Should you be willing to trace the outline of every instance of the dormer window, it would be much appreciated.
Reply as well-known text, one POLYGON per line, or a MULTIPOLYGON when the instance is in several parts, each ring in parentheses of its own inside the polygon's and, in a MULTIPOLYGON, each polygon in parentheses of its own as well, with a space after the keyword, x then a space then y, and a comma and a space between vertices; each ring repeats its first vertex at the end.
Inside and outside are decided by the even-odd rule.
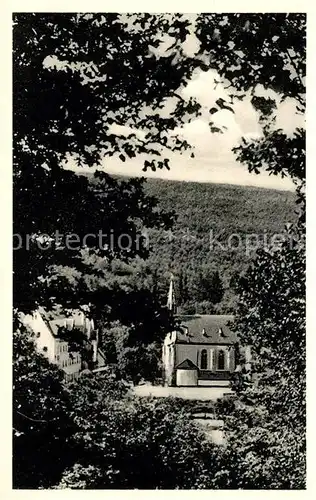
POLYGON ((225 337, 225 335, 222 328, 220 327, 218 331, 218 332, 221 338, 222 336, 222 338, 225 337))

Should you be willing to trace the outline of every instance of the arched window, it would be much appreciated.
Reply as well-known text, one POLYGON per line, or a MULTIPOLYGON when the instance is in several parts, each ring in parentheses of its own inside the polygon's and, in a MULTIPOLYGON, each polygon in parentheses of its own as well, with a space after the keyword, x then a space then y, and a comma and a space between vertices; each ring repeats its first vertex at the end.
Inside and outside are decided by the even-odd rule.
POLYGON ((208 350, 204 349, 201 351, 200 362, 200 368, 206 370, 207 368, 207 363, 208 359, 207 355, 207 351, 208 350))
POLYGON ((217 369, 220 370, 224 370, 225 368, 225 352, 223 350, 219 350, 218 352, 217 369))

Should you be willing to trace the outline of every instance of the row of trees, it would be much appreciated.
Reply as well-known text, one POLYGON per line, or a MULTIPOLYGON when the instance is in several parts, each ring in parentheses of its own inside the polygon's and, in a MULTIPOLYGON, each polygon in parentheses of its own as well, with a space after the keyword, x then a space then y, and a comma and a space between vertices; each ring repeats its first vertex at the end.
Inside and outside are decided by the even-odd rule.
MULTIPOLYGON (((136 257, 146 257, 146 248, 136 244, 144 227, 169 228, 172 216, 156 209, 155 201, 144 193, 142 180, 118 181, 103 173, 99 174, 100 188, 97 192, 86 179, 62 168, 69 157, 79 165, 99 165, 103 157, 116 155, 123 161, 136 155, 145 155, 144 168, 168 168, 168 152, 188 149, 187 142, 167 133, 199 114, 201 106, 191 98, 187 103, 179 93, 197 67, 203 72, 213 68, 229 84, 231 103, 260 84, 275 91, 277 97, 252 102, 260 114, 263 133, 261 138, 243 142, 236 150, 237 158, 256 174, 267 169, 271 174, 290 176, 297 184, 298 203, 302 206, 305 174, 305 132, 300 127, 290 136, 275 128, 274 115, 278 100, 295 99, 298 114, 305 111, 305 15, 223 14, 199 15, 195 22, 195 33, 200 43, 197 54, 189 56, 182 47, 193 26, 183 15, 26 14, 14 15, 14 91, 13 114, 14 141, 14 231, 25 241, 30 235, 29 246, 14 252, 14 305, 17 310, 30 311, 41 305, 49 307, 57 303, 69 308, 90 304, 91 313, 100 327, 110 319, 128 327, 118 337, 137 359, 133 347, 141 349, 158 340, 159 335, 145 340, 147 332, 161 332, 166 323, 148 288, 136 287, 119 270, 107 267, 117 260, 123 265, 136 257), (118 234, 129 234, 133 243, 130 248, 121 248, 116 237, 99 248, 92 239, 82 243, 84 235, 101 230, 109 236, 112 228, 118 234), (80 245, 74 250, 66 247, 66 236, 71 233, 79 235, 80 245), (113 134, 112 123, 132 127, 129 135, 113 134), (158 50, 164 33, 173 40, 167 51, 158 50), (54 242, 44 252, 38 244, 44 234, 54 242), (155 320, 155 329, 142 320, 138 311, 155 320), (173 110, 164 104, 170 97, 176 102, 173 110), (53 240, 57 228, 63 236, 57 241, 53 240)), ((172 404, 128 401, 119 382, 113 383, 114 394, 107 398, 105 392, 111 392, 107 381, 83 378, 77 386, 66 389, 59 380, 60 374, 35 354, 17 320, 14 349, 14 482, 16 487, 48 487, 99 488, 115 487, 178 488, 226 487, 231 488, 300 488, 304 487, 305 427, 304 393, 305 385, 304 273, 304 220, 301 216, 282 248, 261 252, 241 284, 236 326, 242 344, 251 343, 260 375, 256 384, 249 387, 244 373, 236 382, 240 395, 238 404, 229 409, 227 454, 204 441, 203 437, 172 404)), ((210 130, 221 133, 211 119, 224 106, 221 100, 210 111, 210 130)))
POLYGON ((186 269, 182 269, 172 273, 156 267, 152 268, 149 262, 143 268, 139 270, 139 277, 146 283, 153 294, 162 304, 166 302, 167 295, 169 287, 171 274, 173 275, 175 284, 176 302, 178 306, 182 309, 190 304, 194 303, 209 302, 210 313, 213 306, 221 302, 224 294, 224 284, 218 272, 205 266, 186 269))
POLYGON ((179 303, 181 305, 194 300, 199 302, 208 301, 213 304, 216 304, 220 302, 224 294, 223 284, 218 271, 210 271, 208 268, 198 270, 196 276, 189 282, 187 275, 184 271, 180 272, 178 285, 179 303))

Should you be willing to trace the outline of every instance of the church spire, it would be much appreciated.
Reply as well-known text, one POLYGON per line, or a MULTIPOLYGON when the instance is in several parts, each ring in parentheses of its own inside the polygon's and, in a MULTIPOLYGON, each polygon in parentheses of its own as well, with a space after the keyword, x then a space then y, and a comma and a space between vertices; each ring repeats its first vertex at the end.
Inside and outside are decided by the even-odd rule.
POLYGON ((175 297, 174 286, 174 278, 172 273, 171 275, 169 289, 168 293, 167 308, 175 314, 177 309, 175 297))

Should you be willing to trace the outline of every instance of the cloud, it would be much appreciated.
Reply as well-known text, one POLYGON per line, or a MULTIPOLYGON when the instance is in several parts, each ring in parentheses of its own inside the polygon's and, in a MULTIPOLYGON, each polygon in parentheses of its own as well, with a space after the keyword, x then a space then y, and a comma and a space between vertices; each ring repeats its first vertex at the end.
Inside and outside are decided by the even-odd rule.
POLYGON ((132 134, 134 134, 141 139, 145 139, 144 138, 146 134, 145 132, 139 129, 136 129, 129 126, 125 125, 124 126, 116 124, 113 124, 109 126, 109 133, 119 136, 122 136, 127 137, 132 134))
MULTIPOLYGON (((199 70, 195 72, 192 78, 184 88, 178 90, 182 97, 187 100, 193 96, 201 105, 201 116, 188 122, 181 127, 169 131, 170 135, 179 134, 193 146, 195 157, 191 158, 189 153, 167 153, 170 160, 170 171, 164 170, 142 172, 143 161, 147 158, 143 155, 123 163, 116 157, 111 158, 105 157, 102 163, 102 168, 109 172, 123 175, 152 177, 177 180, 234 184, 293 190, 293 183, 288 179, 282 179, 277 176, 269 176, 266 172, 259 175, 249 174, 247 167, 237 162, 231 149, 238 144, 242 136, 253 139, 259 138, 262 132, 258 113, 251 103, 252 96, 249 91, 242 101, 236 101, 232 106, 234 113, 223 109, 211 115, 208 110, 212 107, 217 107, 216 102, 219 98, 229 101, 228 91, 220 81, 218 74, 215 70, 203 71, 199 70), (211 133, 209 121, 223 130, 223 133, 211 133)), ((257 86, 256 95, 275 98, 278 106, 275 125, 290 133, 299 122, 295 108, 296 102, 292 99, 287 99, 281 103, 278 95, 274 92, 266 89, 262 86, 257 86)), ((110 131, 115 134, 128 136, 132 133, 141 138, 146 134, 142 131, 134 129, 128 126, 111 125, 110 131)), ((171 98, 165 100, 165 108, 162 112, 165 117, 174 109, 177 99, 171 98)), ((194 49, 194 41, 189 38, 187 47, 194 49)))
POLYGON ((223 85, 216 83, 219 81, 219 77, 216 71, 212 70, 204 71, 196 70, 193 75, 187 86, 183 88, 182 95, 184 98, 195 97, 200 104, 205 107, 209 108, 214 106, 217 99, 221 98, 229 100, 228 94, 223 85))
POLYGON ((291 136, 296 128, 300 127, 303 128, 305 127, 305 119, 302 115, 297 113, 296 107, 297 103, 295 99, 291 98, 288 98, 278 105, 276 116, 275 127, 283 130, 287 135, 291 136))
POLYGON ((211 70, 207 71, 196 71, 191 80, 181 93, 183 98, 188 99, 193 96, 199 102, 202 107, 200 117, 175 130, 175 132, 180 133, 195 149, 196 159, 201 158, 208 158, 212 162, 225 162, 234 163, 235 159, 231 149, 239 143, 241 137, 245 134, 252 134, 255 136, 259 136, 261 132, 261 127, 258 120, 258 114, 251 104, 251 98, 248 94, 243 101, 237 101, 232 107, 234 112, 224 109, 210 115, 209 110, 213 107, 219 108, 215 101, 222 99, 229 102, 230 98, 227 90, 223 84, 219 83, 220 78, 216 71, 211 70), (222 130, 223 133, 215 133, 211 131, 209 123, 211 122, 215 126, 222 130))

